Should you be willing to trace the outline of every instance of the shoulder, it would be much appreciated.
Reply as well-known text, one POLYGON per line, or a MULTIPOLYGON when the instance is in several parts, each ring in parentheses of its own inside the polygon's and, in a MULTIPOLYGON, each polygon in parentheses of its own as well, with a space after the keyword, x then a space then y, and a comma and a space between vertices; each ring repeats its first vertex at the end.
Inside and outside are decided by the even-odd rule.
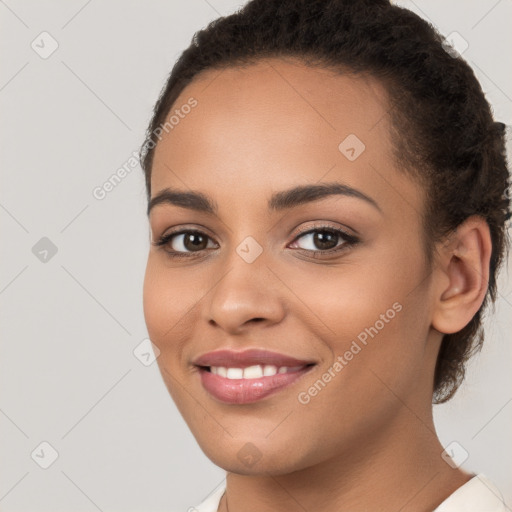
POLYGON ((224 493, 226 488, 226 483, 224 479, 203 501, 194 507, 189 508, 186 512, 217 512, 218 508, 221 498, 224 493))
POLYGON ((505 504, 503 496, 497 487, 481 472, 459 488, 437 507, 433 512, 505 512, 508 510, 505 504))

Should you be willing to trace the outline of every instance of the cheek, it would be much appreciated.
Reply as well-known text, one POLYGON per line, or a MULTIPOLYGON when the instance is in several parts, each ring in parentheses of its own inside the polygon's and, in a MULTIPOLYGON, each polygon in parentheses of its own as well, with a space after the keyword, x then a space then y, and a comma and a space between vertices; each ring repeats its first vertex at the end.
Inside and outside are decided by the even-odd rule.
MULTIPOLYGON (((371 435, 372 430, 385 423, 402 408, 401 399, 416 393, 416 384, 424 366, 423 356, 425 343, 426 324, 422 304, 423 291, 417 290, 415 294, 410 294, 409 277, 403 281, 394 279, 392 271, 374 271, 367 267, 360 275, 355 268, 335 278, 316 278, 315 285, 302 281, 303 290, 309 289, 308 304, 329 329, 320 328, 323 354, 329 354, 331 359, 324 362, 323 373, 306 380, 300 389, 302 402, 309 402, 300 409, 305 431, 311 426, 306 419, 313 420, 329 412, 329 417, 337 419, 332 423, 326 423, 319 427, 329 437, 345 441, 364 435, 371 435)), ((326 449, 335 449, 330 444, 326 449)))
POLYGON ((171 300, 170 291, 161 272, 157 271, 157 267, 154 263, 152 256, 150 255, 147 263, 143 287, 143 306, 145 321, 151 340, 160 347, 158 342, 160 337, 159 334, 165 332, 165 327, 171 319, 167 315, 173 315, 175 310, 171 300))
POLYGON ((370 370, 384 379, 392 388, 403 389, 414 376, 414 372, 421 371, 426 340, 429 331, 428 286, 420 252, 412 254, 394 249, 398 244, 382 252, 368 264, 359 263, 333 268, 328 275, 324 267, 297 280, 294 289, 298 296, 307 298, 306 303, 321 321, 317 333, 324 353, 330 353, 331 360, 325 362, 327 367, 341 355, 344 368, 341 373, 346 374, 347 382, 342 384, 356 390, 358 394, 374 386, 377 378, 370 370))
POLYGON ((164 267, 158 255, 150 254, 148 258, 143 285, 143 308, 147 331, 152 342, 159 348, 160 352, 157 363, 164 382, 172 398, 185 418, 191 414, 186 412, 189 404, 181 391, 183 389, 182 378, 178 376, 177 370, 181 371, 182 337, 187 338, 184 329, 188 326, 186 314, 191 312, 191 305, 193 301, 192 292, 193 288, 183 286, 175 277, 177 272, 164 267), (187 290, 190 298, 186 296, 187 290))
POLYGON ((149 337, 160 351, 157 363, 173 399, 178 402, 181 386, 174 380, 179 375, 180 382, 185 378, 184 369, 188 367, 189 361, 187 349, 189 342, 194 336, 194 330, 199 324, 199 317, 202 305, 201 299, 207 294, 208 289, 200 284, 205 283, 205 275, 199 275, 191 268, 170 267, 160 254, 149 254, 144 280, 143 291, 143 306, 145 321, 149 337))
POLYGON ((174 337, 174 330, 179 327, 180 322, 197 301, 194 292, 194 288, 188 281, 178 277, 179 270, 168 269, 159 260, 161 256, 149 254, 144 280, 143 291, 143 308, 147 329, 153 342, 160 343, 167 337, 174 337))

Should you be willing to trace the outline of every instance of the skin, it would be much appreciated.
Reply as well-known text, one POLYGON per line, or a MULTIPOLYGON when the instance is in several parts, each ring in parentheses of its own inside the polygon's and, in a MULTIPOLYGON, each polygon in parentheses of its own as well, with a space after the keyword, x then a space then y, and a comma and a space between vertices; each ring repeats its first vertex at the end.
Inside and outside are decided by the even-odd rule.
POLYGON ((212 239, 198 256, 180 258, 172 259, 166 250, 186 251, 183 234, 165 248, 151 245, 144 284, 144 313, 150 338, 160 351, 158 365, 167 388, 202 450, 215 464, 227 470, 227 490, 220 503, 219 511, 244 512, 323 510, 431 511, 473 475, 450 466, 441 457, 443 448, 436 435, 432 414, 433 372, 442 334, 460 331, 478 310, 485 295, 491 246, 489 231, 483 219, 471 218, 437 248, 432 269, 426 263, 420 215, 425 206, 422 186, 398 169, 392 155, 386 90, 372 78, 343 76, 289 59, 266 59, 248 67, 204 72, 183 91, 172 109, 194 97, 199 104, 157 143, 151 181, 152 198, 165 189, 202 191, 218 205, 217 216, 162 202, 151 210, 149 221, 152 241, 174 228, 197 228, 212 239), (207 394, 191 361, 199 355, 220 348, 262 348, 317 362, 313 370, 284 390, 253 404, 227 405, 207 394), (355 188, 376 201, 378 208, 357 197, 333 195, 280 212, 269 211, 267 202, 273 192, 319 182, 339 183, 355 188), (306 391, 345 353, 360 333, 377 322, 397 302, 403 307, 307 405, 298 402, 298 393, 306 391), (321 225, 359 234, 359 244, 320 258, 312 257, 320 248, 308 234, 299 238, 298 229, 321 225), (355 134, 367 146, 355 161, 349 161, 337 146, 350 134, 355 134), (264 251, 253 263, 247 263, 235 250, 248 235, 254 238, 264 251), (250 466, 237 453, 249 442, 260 459, 250 466))

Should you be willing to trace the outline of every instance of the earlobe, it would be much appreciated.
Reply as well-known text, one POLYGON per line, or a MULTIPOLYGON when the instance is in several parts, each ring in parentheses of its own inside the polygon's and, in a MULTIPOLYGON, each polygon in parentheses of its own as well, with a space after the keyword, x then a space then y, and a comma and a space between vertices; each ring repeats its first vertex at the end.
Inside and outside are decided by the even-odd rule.
POLYGON ((483 218, 476 216, 469 218, 450 235, 449 243, 444 245, 439 251, 434 288, 436 294, 432 322, 432 326, 441 333, 448 334, 458 332, 468 324, 479 309, 485 297, 487 291, 489 275, 489 267, 492 245, 488 223, 483 218))

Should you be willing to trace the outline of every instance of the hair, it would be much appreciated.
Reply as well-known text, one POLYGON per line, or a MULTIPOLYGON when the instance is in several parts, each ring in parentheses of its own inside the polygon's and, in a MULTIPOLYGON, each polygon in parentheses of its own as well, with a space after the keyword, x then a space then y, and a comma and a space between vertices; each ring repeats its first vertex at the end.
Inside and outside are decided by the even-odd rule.
POLYGON ((488 287, 481 307, 468 324, 458 332, 444 335, 437 358, 433 381, 433 403, 443 403, 452 398, 464 378, 467 360, 481 348, 484 338, 482 323, 484 311, 489 301, 496 302, 496 277, 508 243, 506 222, 510 216, 509 176, 505 145, 505 124, 495 121, 482 89, 470 66, 450 47, 434 26, 407 9, 393 5, 387 0, 252 0, 233 14, 213 20, 206 28, 195 33, 189 46, 177 60, 159 96, 139 155, 146 182, 148 201, 151 194, 151 171, 155 148, 167 116, 176 100, 187 85, 203 71, 246 66, 267 58, 298 58, 303 64, 335 70, 340 74, 365 75, 376 79, 384 85, 390 104, 390 133, 397 167, 417 179, 425 190, 426 206, 421 214, 426 244, 426 259, 431 264, 436 242, 444 241, 466 218, 475 215, 482 217, 488 223, 492 244, 488 287))

